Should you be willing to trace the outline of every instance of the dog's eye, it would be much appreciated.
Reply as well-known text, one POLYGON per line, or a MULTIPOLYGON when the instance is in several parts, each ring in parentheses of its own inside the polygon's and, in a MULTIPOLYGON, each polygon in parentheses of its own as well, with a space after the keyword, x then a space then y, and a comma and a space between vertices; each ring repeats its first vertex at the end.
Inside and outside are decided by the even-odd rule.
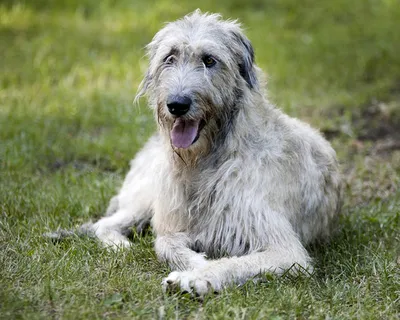
POLYGON ((203 58, 203 62, 206 67, 209 68, 215 65, 216 64, 216 60, 210 56, 206 56, 204 57, 203 58))
POLYGON ((167 56, 164 60, 165 64, 166 64, 170 65, 175 63, 176 59, 174 55, 171 55, 167 56))

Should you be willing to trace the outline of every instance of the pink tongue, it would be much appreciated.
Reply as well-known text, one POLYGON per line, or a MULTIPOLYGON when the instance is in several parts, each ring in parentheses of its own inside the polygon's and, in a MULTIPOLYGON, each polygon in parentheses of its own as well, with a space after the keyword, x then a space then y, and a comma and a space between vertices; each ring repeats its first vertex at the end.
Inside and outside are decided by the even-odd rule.
POLYGON ((182 120, 181 118, 177 118, 174 123, 171 132, 171 137, 172 143, 175 147, 180 148, 187 148, 192 145, 198 133, 199 121, 187 120, 182 120))

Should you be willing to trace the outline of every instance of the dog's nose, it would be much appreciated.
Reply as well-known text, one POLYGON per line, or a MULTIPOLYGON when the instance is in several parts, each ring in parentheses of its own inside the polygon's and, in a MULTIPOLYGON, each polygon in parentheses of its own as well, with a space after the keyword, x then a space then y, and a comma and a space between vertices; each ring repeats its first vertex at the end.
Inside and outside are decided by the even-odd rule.
POLYGON ((170 113, 176 116, 181 116, 185 114, 189 111, 192 101, 189 97, 183 96, 173 96, 168 99, 167 104, 168 109, 170 113))

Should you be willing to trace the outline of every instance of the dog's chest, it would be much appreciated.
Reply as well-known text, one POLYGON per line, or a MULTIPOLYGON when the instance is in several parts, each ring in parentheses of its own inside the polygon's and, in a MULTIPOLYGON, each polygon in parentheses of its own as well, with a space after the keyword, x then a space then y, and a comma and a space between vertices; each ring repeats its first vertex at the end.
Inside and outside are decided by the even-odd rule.
POLYGON ((188 198, 188 202, 190 210, 188 229, 188 233, 193 240, 193 250, 206 253, 209 258, 217 258, 225 256, 242 255, 252 250, 259 245, 254 242, 254 235, 251 234, 252 224, 251 217, 244 217, 245 210, 240 210, 227 200, 230 197, 225 198, 220 198, 220 193, 217 186, 210 186, 208 191, 199 189, 188 198))
POLYGON ((245 226, 234 222, 230 219, 225 217, 212 217, 214 218, 205 219, 191 224, 188 233, 193 241, 193 247, 192 249, 198 252, 204 252, 209 258, 219 258, 225 256, 240 256, 245 254, 252 250, 253 244, 252 239, 248 233, 245 226))
MULTIPOLYGON (((241 188, 236 171, 228 172, 220 168, 216 169, 208 167, 207 169, 176 177, 172 181, 162 181, 163 189, 160 193, 160 201, 155 214, 163 219, 155 219, 160 222, 155 225, 157 234, 164 230, 166 233, 185 232, 192 238, 193 249, 199 252, 205 252, 207 256, 215 258, 228 255, 235 255, 239 256, 258 249, 262 246, 262 229, 256 227, 261 218, 251 212, 253 204, 247 188, 241 188)), ((230 164, 226 165, 230 168, 234 167, 230 164)))

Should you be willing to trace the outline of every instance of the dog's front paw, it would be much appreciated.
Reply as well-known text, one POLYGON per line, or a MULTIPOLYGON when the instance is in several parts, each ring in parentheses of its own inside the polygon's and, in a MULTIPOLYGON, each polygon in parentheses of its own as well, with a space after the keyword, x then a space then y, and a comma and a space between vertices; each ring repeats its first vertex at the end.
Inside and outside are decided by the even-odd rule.
POLYGON ((175 271, 169 274, 168 277, 164 278, 162 282, 163 290, 166 292, 186 292, 200 297, 204 297, 207 293, 212 292, 217 292, 221 290, 221 286, 216 280, 212 280, 203 276, 199 271, 194 270, 192 271, 185 271, 181 272, 175 271))

